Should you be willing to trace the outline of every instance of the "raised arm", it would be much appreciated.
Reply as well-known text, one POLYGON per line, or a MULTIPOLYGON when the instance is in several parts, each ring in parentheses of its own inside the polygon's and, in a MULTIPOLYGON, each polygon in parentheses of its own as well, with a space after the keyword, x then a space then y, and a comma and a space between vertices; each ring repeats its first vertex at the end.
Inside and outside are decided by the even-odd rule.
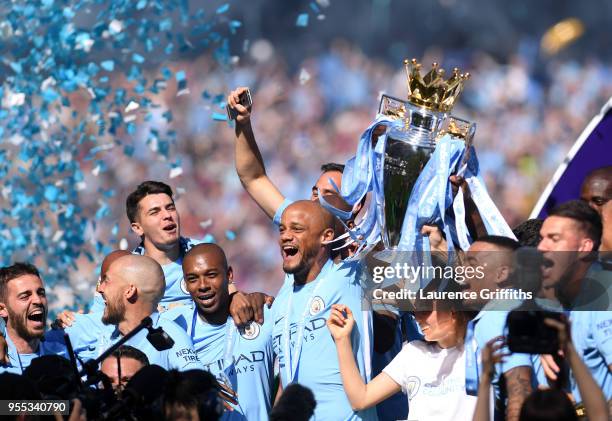
POLYGON ((588 369, 577 352, 571 340, 567 324, 551 318, 544 319, 544 323, 551 327, 558 330, 559 345, 565 356, 569 364, 583 400, 583 403, 589 420, 593 421, 608 420, 608 406, 602 391, 591 375, 588 369))
POLYGON ((228 105, 236 110, 238 114, 236 121, 235 134, 236 132, 235 153, 235 160, 236 170, 241 182, 245 189, 261 209, 262 209, 271 219, 284 200, 284 196, 280 192, 267 176, 262 157, 257 145, 250 121, 251 111, 239 103, 239 96, 249 88, 244 87, 240 87, 230 93, 227 99, 228 105))
POLYGON ((358 411, 371 407, 400 391, 401 387, 385 373, 381 373, 370 382, 366 384, 362 379, 354 358, 351 341, 351 332, 355 322, 352 312, 347 306, 340 304, 334 304, 327 325, 334 339, 336 345, 341 375, 344 388, 350 403, 353 410, 358 411))
POLYGON ((495 364, 501 361, 504 355, 500 350, 504 344, 503 337, 499 336, 489 341, 483 349, 481 355, 482 371, 478 388, 477 402, 473 416, 473 421, 490 421, 490 389, 495 368, 495 364))

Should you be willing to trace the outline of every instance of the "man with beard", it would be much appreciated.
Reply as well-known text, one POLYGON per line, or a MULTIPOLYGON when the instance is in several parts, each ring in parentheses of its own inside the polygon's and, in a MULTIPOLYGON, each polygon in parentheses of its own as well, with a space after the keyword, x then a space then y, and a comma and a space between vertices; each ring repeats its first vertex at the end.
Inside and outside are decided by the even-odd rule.
POLYGON ((195 353, 192 342, 181 327, 169 320, 160 318, 157 307, 165 291, 164 275, 161 266, 150 257, 130 254, 118 258, 111 263, 100 283, 98 289, 105 302, 105 307, 101 319, 103 326, 93 321, 89 323, 81 323, 81 318, 77 316, 73 325, 65 329, 70 338, 77 356, 85 360, 99 355, 126 334, 138 326, 145 317, 151 317, 154 328, 161 327, 175 343, 169 350, 157 351, 147 338, 147 329, 142 330, 125 344, 138 349, 146 355, 150 363, 158 365, 166 369, 176 369, 180 370, 201 369, 202 366, 195 353), (97 340, 91 341, 94 336, 97 340))
MULTIPOLYGON (((571 334, 576 350, 590 370, 593 377, 602 389, 610 407, 612 407, 612 319, 611 302, 612 271, 604 269, 596 259, 596 252, 600 244, 602 226, 599 214, 585 202, 576 200, 564 203, 555 208, 545 220, 540 232, 541 240, 537 249, 542 252, 547 265, 542 271, 542 296, 551 299, 557 299, 569 313, 569 318, 572 326, 571 334)), ((542 360, 544 370, 550 379, 555 380, 560 369, 548 360, 542 360)), ((571 380, 572 393, 576 402, 580 403, 582 399, 575 381, 571 380)))
POLYGON ((260 324, 254 321, 237 329, 229 314, 229 284, 233 279, 233 272, 224 252, 217 244, 201 244, 193 247, 183 258, 183 270, 187 288, 193 300, 191 305, 180 306, 162 314, 162 318, 169 318, 185 329, 192 341, 197 354, 207 370, 217 377, 218 381, 237 392, 238 405, 233 406, 233 411, 227 412, 223 419, 245 419, 254 421, 268 419, 271 403, 273 377, 272 320, 268 315, 271 310, 264 306, 264 323, 260 324))
MULTIPOLYGON (((513 252, 519 248, 518 242, 510 238, 499 236, 485 236, 480 238, 471 245, 466 254, 466 268, 472 268, 472 276, 465 276, 465 291, 474 293, 476 298, 464 301, 465 307, 478 312, 468 324, 465 341, 466 353, 466 390, 468 394, 477 395, 479 374, 482 370, 479 355, 489 341, 504 334, 508 312, 522 303, 517 300, 487 300, 482 292, 494 292, 512 288, 511 279, 513 268, 513 252)), ((509 354, 497 366, 492 383, 494 387, 496 419, 518 420, 523 401, 530 394, 535 377, 533 367, 538 359, 527 354, 509 354)))
POLYGON ((369 380, 371 344, 371 324, 370 313, 361 311, 361 288, 358 281, 360 266, 357 262, 336 264, 331 260, 327 242, 334 238, 334 217, 317 203, 309 201, 298 201, 287 207, 281 218, 279 242, 286 279, 273 305, 272 314, 274 319, 273 340, 274 352, 278 355, 282 386, 286 387, 293 382, 297 382, 311 389, 317 402, 314 418, 327 420, 376 419, 375 410, 354 412, 344 392, 334 343, 326 328, 326 321, 330 313, 332 304, 341 303, 346 305, 356 314, 360 314, 351 338, 356 360, 365 382, 369 380))
POLYGON ((0 268, 0 316, 6 321, 6 340, 8 347, 8 362, 0 365, 0 372, 9 372, 20 374, 28 367, 33 359, 45 355, 53 354, 62 356, 67 358, 67 353, 63 343, 44 341, 45 335, 47 312, 47 301, 45 289, 38 270, 32 265, 27 263, 16 263, 11 266, 0 268))

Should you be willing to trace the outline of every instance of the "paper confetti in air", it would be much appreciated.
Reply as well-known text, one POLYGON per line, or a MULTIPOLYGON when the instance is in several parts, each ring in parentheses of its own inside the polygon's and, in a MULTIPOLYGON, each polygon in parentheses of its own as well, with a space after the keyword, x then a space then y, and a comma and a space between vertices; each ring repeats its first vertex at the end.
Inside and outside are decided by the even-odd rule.
POLYGON ((299 15, 296 21, 296 26, 300 27, 304 27, 308 26, 309 15, 307 13, 303 13, 299 15))
POLYGON ((306 69, 302 68, 299 75, 299 81, 301 85, 303 85, 307 83, 310 79, 311 78, 310 74, 306 69))
POLYGON ((170 179, 175 178, 179 176, 183 173, 183 171, 182 167, 175 167, 170 170, 169 177, 170 179))
MULTIPOLYGON (((4 2, 0 12, 0 35, 3 52, 4 77, 0 90, 0 138, 4 140, 0 153, 0 171, 4 212, 0 213, 0 245, 2 265, 38 256, 37 263, 51 292, 68 290, 67 295, 74 293, 68 281, 81 256, 99 263, 105 254, 118 246, 127 250, 128 244, 117 224, 125 217, 123 207, 115 205, 124 201, 124 197, 116 198, 112 180, 124 177, 119 171, 126 160, 142 160, 144 151, 148 152, 147 165, 166 165, 170 179, 183 173, 174 154, 178 139, 171 110, 157 111, 164 89, 175 89, 168 81, 174 76, 177 81, 177 95, 189 94, 187 71, 173 67, 176 62, 189 62, 202 53, 207 52, 224 67, 232 61, 228 38, 243 24, 227 18, 230 2, 208 12, 190 0, 42 0, 38 2, 20 1, 4 2), (163 115, 165 127, 160 131, 152 122, 152 118, 163 115)), ((213 92, 203 100, 211 105, 219 92, 213 92)))
POLYGON ((204 229, 205 229, 211 226, 213 221, 211 220, 213 219, 208 219, 205 221, 203 221, 199 223, 200 227, 204 229))

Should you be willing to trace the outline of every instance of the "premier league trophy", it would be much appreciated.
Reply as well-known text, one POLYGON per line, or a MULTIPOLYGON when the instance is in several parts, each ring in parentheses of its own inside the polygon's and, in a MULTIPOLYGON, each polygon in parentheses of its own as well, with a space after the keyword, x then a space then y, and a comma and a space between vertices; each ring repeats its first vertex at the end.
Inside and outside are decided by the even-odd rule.
MULTIPOLYGON (((476 124, 449 115, 461 93, 469 74, 462 74, 456 68, 446 80, 443 71, 435 62, 430 70, 422 77, 419 62, 404 60, 408 85, 408 98, 404 100, 385 95, 381 99, 377 118, 362 135, 355 157, 347 161, 339 193, 350 206, 359 203, 370 193, 369 205, 363 217, 348 234, 359 246, 352 259, 360 259, 382 240, 386 250, 375 257, 390 262, 397 261, 398 252, 415 252, 428 255, 428 238, 419 233, 424 224, 436 224, 446 235, 449 250, 456 244, 465 251, 471 242, 465 221, 465 212, 462 188, 454 197, 449 179, 453 174, 464 178, 489 234, 513 237, 512 232, 489 197, 479 172, 478 162, 472 146, 476 124), (387 127, 385 134, 375 138, 380 125, 387 127)), ((346 214, 328 204, 320 197, 321 203, 340 218, 347 218, 346 214)))
POLYGON ((385 95, 381 98, 379 114, 389 116, 397 120, 391 125, 387 135, 384 153, 383 188, 384 199, 383 204, 384 212, 382 236, 386 250, 396 250, 398 246, 411 192, 421 172, 429 160, 435 149, 437 139, 446 132, 442 129, 447 125, 450 136, 460 137, 461 131, 458 126, 467 126, 471 136, 465 139, 471 141, 476 125, 453 118, 449 120, 449 113, 463 90, 464 82, 469 78, 469 74, 460 74, 456 67, 449 79, 444 80, 444 70, 438 68, 438 64, 434 63, 431 69, 423 78, 420 73, 421 65, 414 59, 404 61, 407 75, 409 92, 407 101, 402 100, 385 95))

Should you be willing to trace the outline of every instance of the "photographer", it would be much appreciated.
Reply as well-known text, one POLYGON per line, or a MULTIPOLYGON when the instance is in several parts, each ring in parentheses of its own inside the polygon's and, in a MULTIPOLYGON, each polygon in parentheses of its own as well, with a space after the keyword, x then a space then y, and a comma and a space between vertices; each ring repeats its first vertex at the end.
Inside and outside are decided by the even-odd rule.
MULTIPOLYGON (((584 398, 583 403, 588 419, 592 421, 608 420, 608 411, 603 394, 576 350, 571 338, 568 324, 551 318, 545 318, 544 323, 548 326, 557 330, 560 349, 571 369, 581 394, 584 398)), ((541 421, 578 420, 574 405, 564 392, 558 389, 535 390, 525 399, 520 412, 519 421, 541 421)), ((503 338, 499 337, 488 342, 482 352, 482 374, 480 378, 477 403, 473 421, 490 421, 489 397, 491 382, 495 369, 495 364, 503 361, 507 355, 500 352, 504 345, 503 338)))
POLYGON ((100 371, 109 378, 115 391, 120 392, 134 375, 142 368, 149 365, 149 361, 146 355, 139 350, 131 346, 126 345, 122 345, 101 363, 100 371))

